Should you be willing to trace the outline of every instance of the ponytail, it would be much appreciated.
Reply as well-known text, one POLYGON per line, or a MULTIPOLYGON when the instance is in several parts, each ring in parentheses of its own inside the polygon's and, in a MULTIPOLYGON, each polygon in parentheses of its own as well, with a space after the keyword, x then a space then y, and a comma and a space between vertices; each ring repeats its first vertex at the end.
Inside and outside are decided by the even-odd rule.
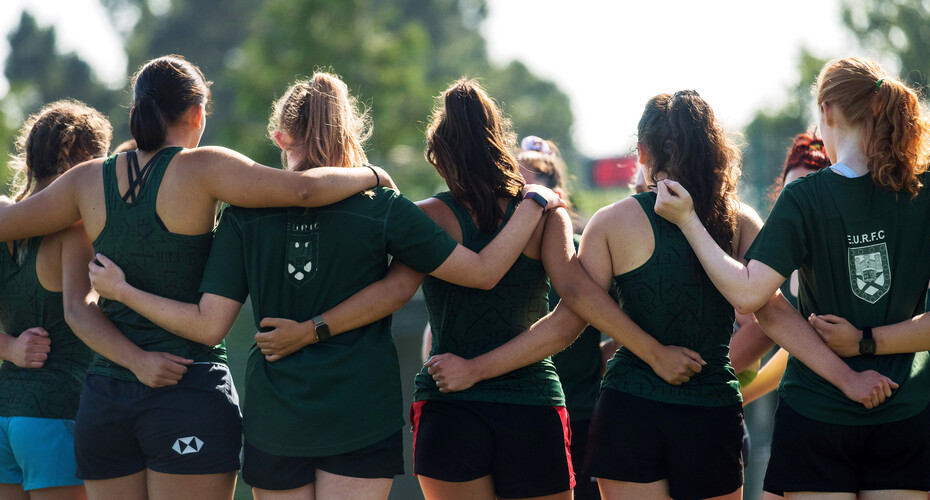
POLYGON ((723 128, 717 121, 710 107, 696 91, 678 91, 675 95, 662 94, 653 98, 648 102, 638 128, 639 139, 651 156, 654 164, 650 165, 653 178, 657 172, 666 172, 669 178, 681 183, 692 196, 696 213, 718 245, 725 250, 730 251, 737 224, 739 206, 736 190, 736 185, 741 173, 740 165, 741 151, 727 136, 723 128))
POLYGON ((848 58, 829 62, 825 65, 818 78, 817 93, 818 104, 829 103, 839 109, 845 119, 860 127, 861 148, 875 184, 886 189, 916 195, 923 185, 917 177, 927 171, 930 154, 930 119, 916 92, 900 81, 887 75, 876 62, 861 58, 848 58))
POLYGON ((199 68, 186 60, 182 56, 170 55, 151 60, 140 69, 133 78, 134 102, 130 118, 130 129, 140 151, 150 151, 156 149, 164 143, 168 127, 173 124, 193 106, 207 106, 210 98, 209 85, 199 68))

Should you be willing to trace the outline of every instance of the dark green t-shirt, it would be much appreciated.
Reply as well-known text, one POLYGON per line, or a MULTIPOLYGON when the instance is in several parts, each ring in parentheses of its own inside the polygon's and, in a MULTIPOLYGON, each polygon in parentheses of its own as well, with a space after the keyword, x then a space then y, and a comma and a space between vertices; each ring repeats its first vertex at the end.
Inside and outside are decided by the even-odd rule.
POLYGON ((706 362, 701 371, 685 383, 678 386, 671 385, 655 374, 651 367, 623 346, 609 362, 602 386, 644 398, 667 403, 698 406, 723 406, 739 403, 741 399, 738 382, 729 361, 729 342, 732 334, 735 315, 732 305, 721 295, 708 278, 680 229, 654 213, 656 195, 653 191, 634 195, 650 221, 655 239, 655 249, 651 257, 640 267, 615 278, 619 293, 621 307, 635 323, 663 344, 684 347, 698 352, 706 362))
MULTIPOLYGON (((804 317, 813 314, 834 314, 845 318, 858 328, 879 326, 900 322, 922 312, 930 270, 930 261, 924 257, 930 253, 930 197, 927 193, 928 175, 920 176, 924 186, 916 198, 876 187, 870 176, 847 178, 825 169, 797 180, 785 187, 762 230, 747 254, 747 258, 764 263, 787 278, 794 269, 799 269, 799 310, 804 317)), ((861 425, 893 422, 913 416, 925 408, 930 400, 930 370, 927 353, 843 358, 856 371, 875 370, 891 378, 901 386, 884 403, 870 410, 848 399, 839 390, 791 356, 779 389, 781 398, 796 411, 814 420, 847 425, 861 425)))
MULTIPOLYGON (((521 255, 493 289, 482 290, 455 285, 433 277, 426 277, 422 287, 429 314, 432 333, 432 343, 430 354, 450 353, 469 359, 499 347, 528 328, 536 321, 548 313, 549 280, 540 261, 521 255)), ((451 393, 441 393, 425 366, 416 377, 414 400, 465 400, 528 405, 564 406, 565 400, 557 374, 550 358, 540 361, 497 377, 479 382, 467 390, 451 393)), ((464 246, 477 253, 493 240, 500 228, 492 234, 480 233, 466 208, 452 198, 451 193, 445 192, 435 196, 448 205, 456 216, 462 230, 464 246)), ((516 201, 509 204, 501 227, 505 224, 515 210, 516 201)))
POLYGON ((20 368, 10 361, 0 364, 0 416, 17 416, 60 419, 75 419, 84 375, 94 354, 72 331, 65 321, 61 292, 51 292, 40 285, 36 272, 36 260, 42 237, 28 239, 23 260, 19 263, 8 251, 6 243, 0 243, 0 317, 5 333, 16 338, 24 331, 33 327, 43 327, 49 334, 51 350, 42 368, 20 368))
MULTIPOLYGON (((161 180, 172 159, 182 148, 174 147, 161 150, 152 158, 149 177, 133 202, 124 201, 119 192, 116 173, 116 154, 110 157, 103 163, 103 178, 106 203, 106 225, 93 244, 95 251, 109 257, 124 271, 127 283, 141 290, 181 302, 198 303, 200 298, 198 288, 212 241, 212 234, 184 235, 169 232, 157 215, 156 202, 161 180)), ((215 346, 207 346, 180 337, 156 325, 120 302, 100 298, 99 304, 102 310, 127 338, 146 351, 167 352, 199 362, 226 364, 225 342, 215 346)), ((129 370, 97 354, 88 372, 129 381, 137 381, 135 375, 129 370)))
MULTIPOLYGON (((256 330, 262 317, 280 317, 302 322, 324 312, 386 275, 389 254, 420 272, 432 272, 453 252, 457 243, 414 204, 395 191, 377 187, 372 198, 364 193, 322 208, 249 209, 229 207, 224 212, 216 234, 201 290, 242 302, 249 296, 252 302, 256 330)), ((390 329, 390 316, 377 322, 306 347, 274 363, 268 362, 253 343, 246 370, 242 428, 249 443, 268 453, 283 456, 326 456, 350 452, 380 442, 404 426, 401 387, 397 355, 390 329)))
MULTIPOLYGON (((565 397, 567 410, 572 421, 591 419, 600 389, 601 376, 603 367, 600 345, 602 333, 589 324, 571 346, 551 357, 559 377, 565 397)), ((561 299, 553 286, 549 294, 549 309, 553 311, 561 299)), ((580 235, 574 235, 573 240, 577 252, 580 235)), ((611 286, 610 294, 616 298, 616 290, 611 286)))

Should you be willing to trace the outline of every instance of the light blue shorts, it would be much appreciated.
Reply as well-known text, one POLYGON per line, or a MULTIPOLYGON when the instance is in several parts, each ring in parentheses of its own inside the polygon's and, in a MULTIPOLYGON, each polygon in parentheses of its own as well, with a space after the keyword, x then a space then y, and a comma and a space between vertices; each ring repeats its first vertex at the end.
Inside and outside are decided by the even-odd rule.
POLYGON ((82 480, 76 478, 76 469, 74 449, 74 420, 25 417, 0 417, 0 483, 9 484, 21 484, 26 491, 45 488, 84 484, 82 480))

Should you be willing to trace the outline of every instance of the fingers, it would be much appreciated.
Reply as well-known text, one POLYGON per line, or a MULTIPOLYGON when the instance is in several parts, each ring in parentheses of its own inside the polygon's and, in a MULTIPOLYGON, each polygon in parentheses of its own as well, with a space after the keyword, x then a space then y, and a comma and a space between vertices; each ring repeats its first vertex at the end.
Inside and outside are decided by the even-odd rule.
POLYGON ((813 316, 825 322, 833 324, 837 324, 845 320, 841 317, 833 315, 819 315, 813 316))
POLYGON ((98 267, 108 268, 115 265, 115 263, 104 255, 100 253, 96 253, 95 258, 96 256, 96 260, 100 263, 98 267))
POLYGON ((282 318, 266 317, 268 318, 262 318, 260 322, 260 327, 265 328, 269 327, 276 328, 282 324, 282 318))
POLYGON ((50 335, 49 334, 44 328, 40 327, 33 327, 24 331, 23 333, 28 333, 26 332, 42 337, 47 337, 50 335))
POLYGON ((276 354, 269 354, 265 356, 265 359, 270 362, 275 362, 283 358, 281 357, 283 356, 276 354))
POLYGON ((183 365, 191 365, 194 360, 185 358, 169 353, 164 353, 164 357, 176 363, 183 365))
POLYGON ((811 325, 816 329, 820 330, 827 327, 831 326, 831 323, 829 323, 820 317, 815 315, 811 315, 808 320, 811 325))

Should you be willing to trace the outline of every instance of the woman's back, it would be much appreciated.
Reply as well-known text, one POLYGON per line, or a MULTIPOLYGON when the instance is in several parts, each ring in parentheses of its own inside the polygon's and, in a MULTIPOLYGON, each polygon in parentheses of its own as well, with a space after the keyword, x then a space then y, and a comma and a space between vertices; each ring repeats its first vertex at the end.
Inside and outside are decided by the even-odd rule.
MULTIPOLYGON (((930 276, 930 264, 922 257, 930 251, 930 228, 926 223, 930 213, 930 197, 925 186, 915 197, 877 187, 869 175, 849 179, 828 168, 794 182, 785 188, 749 256, 761 260, 784 276, 799 268, 799 309, 805 317, 811 314, 832 314, 846 318, 858 328, 896 323, 923 312, 926 284, 930 276)), ((792 357, 780 390, 782 397, 795 408, 804 408, 805 415, 818 420, 838 423, 895 421, 915 414, 930 402, 930 394, 925 389, 930 381, 930 371, 924 369, 927 353, 843 358, 856 371, 871 369, 890 377, 902 386, 881 405, 869 410, 847 398, 838 390, 792 357)), ((925 173, 917 177, 926 185, 930 176, 925 173)))
POLYGON ((716 289, 702 269, 683 234, 675 225, 656 215, 653 210, 656 197, 654 191, 633 195, 648 219, 654 239, 654 251, 643 264, 615 277, 622 309, 642 328, 651 334, 662 344, 682 346, 697 351, 707 363, 688 383, 676 386, 666 383, 649 366, 622 346, 610 362, 602 386, 646 398, 664 402, 705 406, 721 406, 740 402, 738 383, 729 363, 729 344, 734 318, 734 309, 716 289))
MULTIPOLYGON (((549 282, 541 261, 521 255, 496 286, 490 290, 482 290, 455 285, 431 276, 424 278, 423 287, 433 333, 431 354, 450 353, 469 358, 491 351, 519 334, 548 312, 549 282)), ((415 400, 434 399, 461 399, 518 404, 564 405, 564 398, 551 359, 546 359, 505 375, 481 382, 466 391, 442 394, 425 368, 416 376, 415 400)), ((499 229, 492 234, 480 233, 468 209, 455 200, 449 192, 436 195, 454 213, 461 229, 463 246, 478 252, 493 239, 499 229)), ((514 200, 509 203, 500 226, 505 225, 517 205, 514 200)))
MULTIPOLYGON (((322 208, 250 209, 231 207, 225 211, 216 235, 216 251, 211 255, 202 290, 242 302, 251 295, 256 329, 260 318, 281 317, 303 322, 328 310, 386 274, 389 255, 420 271, 431 271, 447 258, 456 244, 437 227, 415 205, 393 190, 377 187, 371 196, 362 194, 322 208)), ((278 361, 268 363, 256 345, 252 347, 247 368, 244 430, 247 440, 268 453, 310 456, 339 454, 375 443, 396 432, 403 424, 402 394, 396 350, 390 332, 391 318, 387 318, 306 347, 278 361), (326 432, 306 433, 306 419, 328 422, 326 432)))
POLYGON ((59 234, 44 238, 39 237, 24 241, 21 260, 9 252, 5 243, 0 254, 0 321, 5 332, 16 337, 29 328, 40 326, 48 332, 51 346, 48 356, 42 368, 21 368, 9 361, 0 365, 0 415, 64 419, 74 419, 77 410, 82 380, 93 355, 92 351, 77 338, 64 320, 62 291, 50 291, 40 282, 36 265, 41 246, 43 251, 51 253, 60 247, 59 234))
MULTIPOLYGON (((128 281, 136 286, 176 300, 193 303, 199 299, 198 289, 212 242, 212 232, 194 236, 170 233, 156 211, 156 202, 164 175, 174 157, 182 148, 166 148, 151 160, 146 183, 138 191, 133 201, 129 202, 119 190, 116 173, 117 155, 112 156, 105 161, 102 168, 106 209, 106 223, 94 242, 95 251, 106 255, 124 269, 128 281)), ((184 339, 165 330, 118 302, 100 299, 101 308, 120 330, 137 345, 148 351, 168 352, 199 362, 226 362, 225 343, 211 347, 184 339)), ((90 372, 111 376, 125 380, 135 380, 135 376, 128 370, 99 356, 90 372)))

